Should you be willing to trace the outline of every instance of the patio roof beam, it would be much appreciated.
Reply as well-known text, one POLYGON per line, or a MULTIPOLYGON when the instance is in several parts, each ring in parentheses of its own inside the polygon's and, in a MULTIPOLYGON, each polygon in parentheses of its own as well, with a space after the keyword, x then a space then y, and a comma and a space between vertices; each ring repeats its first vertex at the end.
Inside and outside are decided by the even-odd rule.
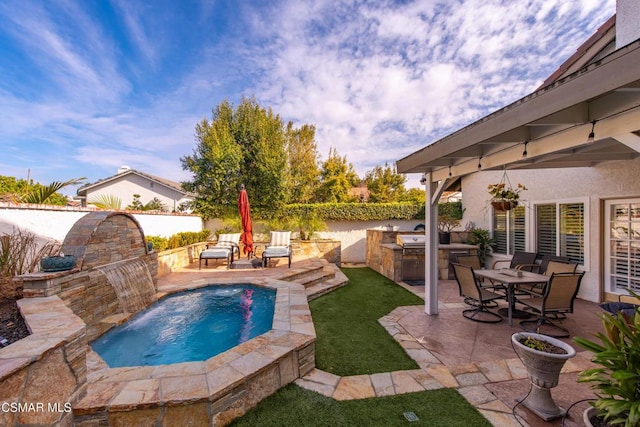
POLYGON ((638 131, 634 131, 636 132, 622 133, 612 137, 626 146, 634 150, 640 154, 640 136, 637 135, 638 131))
MULTIPOLYGON (((640 79, 640 73, 637 65, 640 61, 640 41, 636 41, 616 51, 596 62, 499 110, 452 134, 397 161, 397 169, 399 173, 421 173, 433 170, 432 161, 455 153, 482 142, 490 141, 498 135, 501 135, 566 110, 575 112, 580 110, 579 104, 590 103, 588 118, 599 120, 612 114, 611 106, 603 99, 603 115, 596 115, 591 104, 597 111, 598 99, 608 96, 615 91, 613 99, 621 100, 625 93, 636 94, 638 92, 626 90, 636 88, 640 79)), ((589 125, 588 119, 584 124, 589 125)))
MULTIPOLYGON (((522 159, 524 144, 516 144, 494 153, 483 156, 481 160, 476 157, 467 158, 451 165, 452 177, 463 176, 481 170, 490 170, 499 169, 520 162, 530 162, 543 156, 559 155, 572 149, 579 149, 587 146, 587 137, 591 130, 591 123, 571 127, 563 131, 527 143, 527 159, 522 159), (477 168, 480 162, 482 168, 477 168)), ((607 119, 597 122, 595 134, 598 140, 592 145, 594 150, 598 148, 598 142, 604 140, 610 140, 611 136, 617 135, 629 142, 634 150, 638 151, 634 147, 637 136, 633 133, 640 128, 640 106, 634 109, 607 119), (633 138, 625 135, 636 136, 633 138)), ((433 168, 432 180, 437 181, 449 178, 449 166, 439 168, 433 168)), ((626 153, 620 152, 619 156, 609 160, 624 159, 628 157, 626 153)), ((589 158, 583 166, 588 166, 593 163, 589 158)))

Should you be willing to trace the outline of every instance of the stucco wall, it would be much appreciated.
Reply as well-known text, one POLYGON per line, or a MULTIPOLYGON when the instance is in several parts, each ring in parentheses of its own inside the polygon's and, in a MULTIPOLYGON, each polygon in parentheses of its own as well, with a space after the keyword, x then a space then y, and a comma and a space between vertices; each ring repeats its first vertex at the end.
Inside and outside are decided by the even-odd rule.
MULTIPOLYGON (((341 242, 341 263, 365 263, 366 259, 366 237, 367 229, 384 229, 388 225, 397 226, 399 231, 412 231, 416 225, 425 223, 424 221, 416 220, 405 221, 403 220, 388 220, 384 221, 340 221, 342 222, 330 221, 326 222, 327 226, 327 231, 317 232, 314 236, 315 238, 337 240, 341 242)), ((224 227, 222 221, 216 219, 205 221, 205 228, 209 228, 213 232, 224 227)), ((269 241, 268 236, 255 232, 254 241, 269 241)))
POLYGON ((640 2, 637 0, 617 0, 616 25, 616 48, 620 48, 640 38, 640 2))
MULTIPOLYGON (((77 221, 88 213, 95 211, 90 209, 44 206, 37 207, 24 205, 18 206, 0 202, 0 234, 12 232, 13 227, 18 227, 22 230, 30 231, 44 240, 51 239, 62 242, 71 228, 77 221)), ((134 217, 138 222, 146 235, 156 235, 167 237, 179 232, 188 231, 202 231, 202 219, 196 215, 172 214, 132 213, 134 217)))
MULTIPOLYGON (((540 202, 561 200, 566 201, 584 201, 586 214, 589 215, 586 248, 587 264, 584 269, 586 273, 579 296, 590 301, 599 301, 601 297, 603 250, 601 241, 603 236, 603 199, 640 197, 640 158, 630 161, 613 162, 589 168, 579 168, 509 171, 507 174, 512 185, 523 184, 529 189, 521 195, 527 205, 540 202)), ((502 171, 486 171, 472 174, 462 179, 464 216, 463 224, 473 221, 476 226, 491 229, 491 210, 488 201, 487 185, 501 181, 502 171)), ((526 218, 528 250, 534 251, 533 238, 532 209, 527 209, 525 214, 526 218)))

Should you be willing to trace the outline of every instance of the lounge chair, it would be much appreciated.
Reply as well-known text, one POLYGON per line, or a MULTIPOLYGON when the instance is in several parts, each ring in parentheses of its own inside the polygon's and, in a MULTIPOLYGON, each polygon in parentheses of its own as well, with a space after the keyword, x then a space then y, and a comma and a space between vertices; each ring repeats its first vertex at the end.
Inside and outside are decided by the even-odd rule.
POLYGON ((269 259, 274 258, 288 258, 288 267, 291 268, 292 254, 292 248, 290 242, 291 231, 271 231, 270 243, 266 247, 262 255, 262 263, 263 267, 266 267, 269 259))
POLYGON ((214 246, 207 245, 207 248, 200 253, 199 258, 199 269, 201 269, 202 260, 205 260, 205 266, 208 266, 208 259, 221 259, 226 260, 227 267, 228 269, 234 260, 234 253, 237 252, 239 257, 239 245, 240 233, 231 233, 229 234, 220 234, 217 242, 214 246))

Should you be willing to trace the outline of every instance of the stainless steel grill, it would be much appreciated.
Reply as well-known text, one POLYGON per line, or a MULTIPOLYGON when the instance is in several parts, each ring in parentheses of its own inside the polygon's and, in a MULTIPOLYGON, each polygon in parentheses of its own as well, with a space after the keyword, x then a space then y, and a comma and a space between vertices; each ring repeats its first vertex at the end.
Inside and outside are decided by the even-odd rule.
POLYGON ((425 235, 404 235, 398 234, 396 238, 396 244, 404 248, 425 249, 425 235))

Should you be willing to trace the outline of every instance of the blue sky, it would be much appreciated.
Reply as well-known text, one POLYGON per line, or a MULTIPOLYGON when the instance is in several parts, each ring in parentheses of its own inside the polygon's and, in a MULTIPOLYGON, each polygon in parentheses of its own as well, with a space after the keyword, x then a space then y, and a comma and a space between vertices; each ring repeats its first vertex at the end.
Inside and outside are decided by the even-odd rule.
MULTIPOLYGON (((508 0, 330 1, 94 0, 57 1, 3 0, 0 5, 0 174, 32 179, 45 184, 84 176, 91 182, 113 175, 121 164, 176 181, 189 180, 189 174, 182 170, 179 158, 195 150, 194 125, 225 99, 237 104, 242 96, 255 97, 262 106, 271 106, 285 121, 316 126, 316 141, 323 160, 332 146, 353 163, 360 177, 377 165, 396 160, 531 92, 615 11, 615 0, 508 0)), ((410 184, 417 182, 417 176, 410 176, 410 184)))

